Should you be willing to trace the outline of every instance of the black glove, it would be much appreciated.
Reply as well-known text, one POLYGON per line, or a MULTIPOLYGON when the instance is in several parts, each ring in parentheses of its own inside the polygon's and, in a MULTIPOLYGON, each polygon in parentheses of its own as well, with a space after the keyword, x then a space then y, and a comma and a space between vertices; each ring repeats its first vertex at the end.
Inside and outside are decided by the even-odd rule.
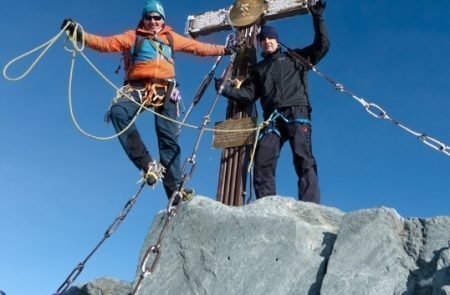
POLYGON ((313 16, 322 16, 324 11, 326 7, 326 2, 323 2, 322 0, 318 0, 315 5, 309 7, 309 10, 313 16))
MULTIPOLYGON (((65 28, 67 26, 66 30, 71 38, 73 38, 75 32, 76 24, 72 19, 68 18, 65 18, 61 26, 61 30, 65 28), (68 26, 66 25, 69 24, 68 26)), ((80 28, 78 26, 76 33, 77 40, 81 40, 82 36, 82 33, 80 28)))
POLYGON ((215 90, 218 91, 219 91, 219 89, 222 83, 222 79, 220 78, 214 78, 215 82, 215 90))
POLYGON ((230 46, 229 46, 225 48, 225 52, 224 55, 231 55, 235 53, 237 53, 241 50, 241 46, 239 44, 235 44, 230 46))

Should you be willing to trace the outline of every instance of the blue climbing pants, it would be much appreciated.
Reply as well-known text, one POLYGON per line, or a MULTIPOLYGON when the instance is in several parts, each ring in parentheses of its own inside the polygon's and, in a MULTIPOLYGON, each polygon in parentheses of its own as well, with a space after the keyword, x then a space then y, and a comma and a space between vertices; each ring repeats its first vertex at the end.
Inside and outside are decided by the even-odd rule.
MULTIPOLYGON (((163 179, 163 183, 168 199, 176 189, 177 190, 181 182, 180 155, 180 147, 178 143, 176 132, 177 132, 177 124, 155 115, 155 127, 159 151, 160 163, 167 169, 163 179)), ((142 140, 140 135, 134 123, 133 123, 128 130, 119 136, 119 140, 128 157, 139 170, 147 171, 148 165, 153 159, 142 140)), ((112 122, 117 134, 130 125, 134 117, 139 110, 139 106, 125 97, 120 97, 114 101, 109 112, 109 118, 112 122)), ((177 107, 176 103, 167 98, 163 105, 155 108, 156 112, 166 117, 176 119, 177 115, 177 107)), ((129 93, 138 103, 140 100, 138 91, 130 91, 129 93)))

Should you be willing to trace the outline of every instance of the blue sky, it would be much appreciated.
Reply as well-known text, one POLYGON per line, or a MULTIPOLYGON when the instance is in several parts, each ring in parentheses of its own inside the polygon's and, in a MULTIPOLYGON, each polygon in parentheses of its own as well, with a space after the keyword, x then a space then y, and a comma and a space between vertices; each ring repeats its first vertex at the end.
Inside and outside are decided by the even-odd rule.
MULTIPOLYGON (((80 134, 73 125, 69 115, 67 94, 70 59, 60 39, 26 78, 18 82, 0 81, 2 115, 0 125, 2 136, 0 170, 1 195, 0 218, 0 289, 11 295, 42 295, 54 293, 77 263, 81 262, 102 237, 105 231, 137 188, 138 172, 127 159, 117 141, 95 141, 80 134)), ((421 1, 360 1, 329 1, 325 15, 331 39, 331 51, 317 67, 361 97, 382 106, 390 116, 419 132, 424 132, 450 145, 450 82, 450 37, 449 0, 439 0, 428 3, 421 1)), ((310 90, 313 107, 313 147, 318 163, 323 205, 341 208, 344 212, 380 206, 394 207, 403 217, 429 217, 448 214, 450 158, 432 149, 391 123, 371 117, 356 100, 335 91, 326 81, 310 73, 310 90)), ((5 2, 0 13, 2 44, 0 63, 2 67, 11 59, 45 42, 58 33, 60 24, 65 17, 71 17, 81 23, 87 31, 103 35, 118 33, 136 26, 144 1, 71 1, 60 2, 44 1, 5 2)), ((79 284, 106 275, 129 281, 134 277, 139 251, 146 233, 156 213, 165 207, 166 199, 161 187, 144 191, 124 223, 87 264, 85 269, 75 283, 79 284)), ((112 127, 103 124, 103 116, 115 91, 100 79, 80 57, 76 64, 74 84, 74 110, 80 124, 88 131, 101 136, 112 135, 112 127)), ((203 137, 194 177, 189 183, 199 194, 215 198, 221 150, 212 150, 212 137, 209 132, 203 137)), ((215 59, 195 57, 179 53, 176 57, 177 73, 186 106, 190 104, 195 91, 215 59)), ((187 16, 232 5, 231 1, 217 0, 213 1, 163 1, 169 25, 182 34, 187 16)), ((281 40, 291 47, 300 47, 310 44, 313 35, 310 15, 270 23, 279 29, 281 40)), ((285 146, 277 170, 278 194, 285 196, 296 196, 296 179, 289 147, 285 146)), ((123 75, 113 74, 120 60, 120 55, 95 53, 88 50, 87 54, 105 74, 119 84, 123 75)), ((137 124, 152 153, 156 155, 153 114, 143 114, 137 124)), ((197 131, 184 129, 181 137, 183 161, 191 154, 197 131)), ((194 112, 190 122, 199 125, 214 96, 210 89, 194 112)), ((10 76, 20 75, 33 58, 29 58, 11 67, 10 76)), ((214 121, 223 121, 226 101, 222 98, 212 117, 214 121)), ((225 32, 200 39, 214 43, 224 43, 225 32)))

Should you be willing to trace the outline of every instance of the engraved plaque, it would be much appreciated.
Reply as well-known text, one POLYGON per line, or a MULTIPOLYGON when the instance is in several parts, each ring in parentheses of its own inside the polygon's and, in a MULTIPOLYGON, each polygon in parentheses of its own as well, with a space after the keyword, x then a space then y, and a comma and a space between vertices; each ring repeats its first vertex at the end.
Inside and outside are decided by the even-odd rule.
MULTIPOLYGON (((250 145, 254 143, 256 134, 256 130, 250 130, 252 131, 226 132, 214 131, 213 146, 215 148, 223 148, 236 147, 241 146, 250 145)), ((247 117, 247 118, 227 120, 225 121, 216 123, 215 130, 244 130, 255 129, 257 126, 257 118, 247 117)))

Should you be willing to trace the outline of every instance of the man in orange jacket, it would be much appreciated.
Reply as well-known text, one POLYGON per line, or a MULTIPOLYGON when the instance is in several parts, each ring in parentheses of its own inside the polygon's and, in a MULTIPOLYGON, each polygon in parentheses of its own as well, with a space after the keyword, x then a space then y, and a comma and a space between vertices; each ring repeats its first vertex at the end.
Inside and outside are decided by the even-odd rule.
MULTIPOLYGON (((177 117, 177 105, 180 99, 175 78, 173 51, 179 51, 202 56, 215 56, 232 54, 232 50, 223 46, 199 42, 182 36, 174 32, 171 27, 165 24, 165 12, 159 0, 150 0, 145 3, 141 19, 136 30, 128 30, 122 34, 105 37, 98 36, 84 32, 70 19, 64 20, 63 25, 72 37, 76 32, 79 42, 84 36, 85 46, 100 52, 122 52, 124 56, 126 76, 122 90, 135 100, 134 102, 125 96, 120 96, 114 100, 108 115, 118 133, 130 126, 119 138, 121 144, 130 159, 138 169, 142 170, 146 183, 153 187, 162 177, 164 188, 169 199, 178 188, 181 183, 180 154, 180 147, 176 137, 177 124, 155 115, 155 126, 158 142, 160 157, 160 163, 153 159, 143 142, 137 129, 132 121, 140 108, 139 104, 143 104, 149 107, 153 107, 155 111, 163 116, 173 119, 177 117)), ((185 189, 182 193, 184 198, 190 198, 193 193, 192 189, 185 189)))

